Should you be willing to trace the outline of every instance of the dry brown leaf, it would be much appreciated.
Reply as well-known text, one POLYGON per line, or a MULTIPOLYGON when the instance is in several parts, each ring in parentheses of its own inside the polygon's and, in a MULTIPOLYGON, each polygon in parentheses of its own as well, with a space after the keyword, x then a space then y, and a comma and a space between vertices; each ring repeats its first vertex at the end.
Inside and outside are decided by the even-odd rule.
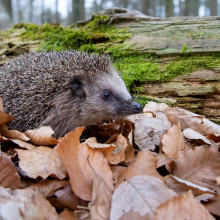
POLYGON ((214 219, 204 207, 195 199, 190 191, 188 193, 177 196, 170 199, 168 201, 161 205, 157 208, 154 220, 168 219, 171 220, 181 219, 188 220, 194 219, 205 220, 214 220, 214 219))
POLYGON ((0 214, 0 219, 29 219, 34 220, 45 219, 49 219, 58 220, 58 216, 54 207, 52 207, 50 203, 39 193, 35 193, 32 189, 15 190, 13 193, 9 190, 2 187, 0 187, 0 207, 1 205, 0 214))
POLYGON ((120 218, 120 220, 150 220, 150 218, 148 214, 144 216, 140 216, 138 213, 131 211, 127 213, 120 218))
POLYGON ((85 143, 87 143, 89 147, 102 150, 110 163, 114 165, 126 160, 127 163, 129 161, 134 158, 133 157, 134 152, 132 146, 130 146, 127 140, 123 135, 119 134, 114 134, 107 142, 108 144, 105 143, 105 144, 98 143, 95 137, 90 138, 85 141, 85 143), (116 139, 116 143, 111 143, 109 142, 115 141, 116 139))
POLYGON ((112 148, 112 147, 105 150, 104 153, 104 154, 107 158, 111 165, 112 164, 117 164, 125 160, 125 152, 128 146, 128 144, 127 140, 123 135, 119 134, 116 141, 116 147, 112 148))
POLYGON ((121 218, 125 214, 131 211, 136 212, 142 216, 148 214, 152 217, 157 207, 161 204, 165 202, 169 199, 176 195, 176 193, 166 187, 163 181, 158 178, 152 176, 146 175, 142 175, 140 176, 136 176, 120 184, 115 190, 113 194, 111 210, 110 217, 111 220, 117 220, 121 218))
POLYGON ((56 146, 54 149, 47 147, 40 146, 32 150, 24 150, 16 149, 17 152, 19 157, 19 167, 23 170, 26 175, 32 178, 42 177, 44 179, 48 177, 49 176, 55 176, 59 178, 60 179, 64 179, 67 175, 66 171, 62 162, 60 161, 57 149, 56 146))
POLYGON ((209 200, 207 201, 209 202, 204 202, 202 203, 209 211, 210 212, 215 215, 219 216, 220 218, 220 195, 217 195, 217 196, 209 200))
POLYGON ((98 143, 96 139, 96 137, 93 137, 89 138, 84 142, 87 143, 90 148, 96 149, 100 149, 104 150, 105 148, 116 147, 116 145, 114 144, 106 144, 98 143))
POLYGON ((172 161, 172 159, 168 157, 164 156, 166 155, 160 154, 155 154, 156 158, 157 158, 156 167, 157 168, 162 167, 160 166, 166 165, 172 161))
POLYGON ((215 180, 216 182, 216 177, 220 175, 220 153, 214 148, 207 146, 199 146, 201 147, 196 147, 193 151, 192 149, 183 151, 179 153, 175 159, 175 161, 172 161, 167 167, 171 174, 181 179, 186 180, 195 184, 206 187, 212 190, 216 188, 215 180))
POLYGON ((180 180, 179 178, 175 178, 175 177, 171 175, 167 175, 164 177, 166 182, 167 187, 173 190, 178 194, 180 195, 184 193, 187 193, 190 189, 195 197, 206 194, 210 194, 212 199, 213 196, 217 194, 215 192, 210 190, 207 188, 199 186, 188 181, 180 180))
POLYGON ((62 139, 60 143, 56 146, 60 157, 69 175, 70 179, 71 186, 76 195, 81 198, 85 200, 91 201, 92 195, 93 173, 91 167, 96 171, 97 174, 103 177, 109 187, 113 189, 112 174, 109 164, 107 160, 101 151, 95 150, 88 147, 86 143, 80 144, 79 139, 84 129, 79 127, 74 131, 67 134, 64 139, 62 139), (88 158, 91 165, 89 167, 88 158))
POLYGON ((34 145, 26 142, 24 141, 19 140, 15 139, 12 139, 11 141, 19 146, 19 147, 24 148, 28 150, 32 150, 36 149, 37 146, 34 145))
POLYGON ((170 107, 167 104, 163 103, 158 103, 151 101, 152 102, 148 102, 144 107, 143 112, 146 113, 151 113, 155 116, 157 112, 163 112, 167 110, 169 110, 170 107))
POLYGON ((5 124, 14 119, 15 119, 13 116, 2 111, 0 111, 0 125, 5 124))
POLYGON ((196 141, 194 140, 198 140, 202 143, 200 144, 207 144, 211 146, 216 146, 204 136, 198 132, 193 130, 194 129, 188 128, 183 131, 184 135, 187 139, 193 140, 196 141))
POLYGON ((90 211, 91 218, 94 219, 101 219, 105 220, 109 219, 111 206, 112 190, 113 189, 110 189, 104 180, 98 175, 97 175, 95 171, 94 172, 93 190, 92 193, 92 202, 90 202, 88 206, 90 211))
POLYGON ((25 131, 25 135, 26 135, 30 138, 30 142, 37 145, 56 145, 58 142, 59 141, 55 138, 51 137, 54 133, 54 132, 51 128, 51 127, 44 126, 38 129, 25 131))
POLYGON ((123 162, 127 163, 131 162, 134 158, 134 149, 130 143, 130 141, 127 141, 127 145, 128 144, 125 150, 125 158, 123 162))
POLYGON ((1 157, 0 155, 0 186, 7 188, 16 189, 20 188, 20 176, 18 174, 17 170, 14 166, 10 159, 7 158, 2 155, 1 157))
POLYGON ((135 121, 135 125, 134 138, 135 142, 141 151, 142 150, 153 150, 157 147, 155 146, 160 146, 161 140, 162 135, 171 127, 171 124, 164 113, 158 113, 157 112, 156 117, 148 117, 143 114, 139 116, 139 119, 135 121))
POLYGON ((43 180, 43 181, 30 186, 31 187, 27 187, 37 192, 42 194, 45 198, 50 196, 54 195, 55 192, 60 189, 64 187, 69 184, 69 181, 65 180, 61 181, 62 180, 43 180))
POLYGON ((80 199, 76 196, 72 190, 71 186, 70 185, 69 183, 68 185, 67 185, 62 189, 58 190, 54 195, 55 195, 56 199, 59 203, 63 204, 63 206, 73 210, 77 208, 78 205, 80 205, 80 201, 79 201, 80 199))
POLYGON ((170 157, 170 158, 175 159, 175 158, 179 152, 185 149, 186 149, 184 142, 184 139, 182 131, 181 133, 180 124, 178 123, 176 124, 175 124, 170 128, 167 131, 163 136, 161 140, 162 145, 162 149, 164 153, 170 157))
POLYGON ((215 142, 216 143, 220 143, 220 135, 218 135, 218 136, 212 133, 211 133, 207 135, 207 139, 209 139, 215 142))
POLYGON ((19 131, 15 130, 8 130, 8 127, 7 126, 3 124, 4 125, 0 125, 0 133, 4 136, 11 139, 17 139, 23 141, 28 141, 30 140, 29 137, 28 137, 23 133, 19 131))
POLYGON ((220 177, 219 175, 216 179, 217 185, 220 185, 220 177))
POLYGON ((66 209, 59 215, 59 220, 78 220, 77 213, 75 211, 71 211, 66 209))
POLYGON ((3 102, 0 96, 0 125, 5 124, 14 119, 15 119, 12 115, 5 113, 3 107, 3 102))
POLYGON ((149 151, 145 150, 144 151, 140 151, 137 156, 129 167, 124 169, 120 171, 119 172, 118 180, 115 186, 116 187, 117 187, 125 180, 130 179, 135 176, 142 175, 150 175, 158 178, 163 179, 162 176, 159 175, 156 169, 156 157, 152 155, 149 151))
POLYGON ((174 108, 170 107, 164 103, 156 104, 158 103, 153 102, 149 102, 144 108, 143 112, 153 112, 155 116, 156 112, 164 112, 168 118, 171 123, 174 124, 178 122, 180 122, 181 129, 184 130, 188 128, 190 128, 202 134, 203 135, 208 135, 209 133, 213 133, 219 135, 220 133, 220 126, 210 121, 203 116, 196 114, 181 108, 175 107, 174 108))
POLYGON ((112 172, 113 176, 113 184, 115 185, 118 180, 119 176, 119 172, 124 169, 127 169, 127 167, 118 165, 115 165, 111 167, 112 172))

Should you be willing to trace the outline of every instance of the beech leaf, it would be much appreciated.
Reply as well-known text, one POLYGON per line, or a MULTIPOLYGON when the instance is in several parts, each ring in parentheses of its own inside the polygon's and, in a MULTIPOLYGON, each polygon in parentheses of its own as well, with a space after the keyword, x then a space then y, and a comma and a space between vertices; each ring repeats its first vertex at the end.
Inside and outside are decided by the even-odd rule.
POLYGON ((55 176, 59 178, 60 179, 64 179, 67 175, 67 174, 62 162, 60 161, 56 146, 54 149, 47 147, 40 146, 42 147, 37 147, 34 149, 28 150, 24 150, 16 149, 17 152, 19 157, 19 164, 20 168, 24 171, 26 175, 32 178, 43 177, 41 178, 45 179, 49 176, 55 176))
POLYGON ((13 139, 17 139, 23 141, 28 141, 30 140, 29 137, 28 137, 23 133, 17 130, 8 130, 8 127, 4 124, 2 125, 0 125, 0 131, 1 135, 2 135, 8 138, 13 139))
POLYGON ((18 174, 17 170, 13 164, 10 159, 7 158, 2 155, 1 157, 0 155, 0 186, 2 186, 6 188, 16 189, 20 188, 20 176, 18 174))
POLYGON ((155 146, 160 146, 161 140, 162 135, 171 127, 171 124, 164 113, 158 113, 157 112, 156 117, 148 117, 143 114, 139 116, 139 119, 135 121, 135 127, 134 138, 135 142, 141 151, 142 150, 146 149, 149 150, 153 150, 157 147, 155 146))
POLYGON ((92 202, 90 202, 88 206, 90 210, 91 218, 94 219, 101 219, 105 220, 109 219, 111 206, 112 190, 113 189, 110 189, 104 180, 98 175, 94 172, 93 190, 92 193, 92 202))
POLYGON ((162 145, 162 149, 165 153, 165 154, 169 156, 170 158, 175 159, 178 153, 186 148, 184 142, 184 137, 182 131, 181 133, 180 124, 178 123, 176 124, 175 124, 170 128, 167 131, 163 136, 161 140, 162 145))
POLYGON ((13 193, 9 190, 2 187, 0 187, 0 207, 1 205, 0 214, 0 219, 29 219, 33 220, 44 219, 49 219, 58 220, 58 216, 54 207, 52 207, 50 203, 44 198, 42 194, 34 192, 34 191, 30 189, 16 190, 13 193))
POLYGON ((206 187, 212 190, 216 189, 216 184, 215 184, 217 176, 219 176, 220 174, 220 153, 214 148, 207 146, 199 146, 201 147, 197 147, 193 150, 191 149, 180 152, 175 159, 175 161, 172 161, 167 167, 171 174, 181 179, 186 180, 195 184, 206 187))
POLYGON ((30 138, 30 142, 37 145, 56 145, 58 142, 59 141, 55 138, 54 138, 50 136, 54 134, 54 132, 51 128, 51 127, 44 126, 38 129, 32 130, 28 130, 25 132, 25 136, 26 135, 30 138))
POLYGON ((131 211, 137 212, 141 216, 148 214, 152 217, 157 207, 161 204, 165 202, 169 199, 176 195, 176 193, 166 187, 163 181, 158 178, 152 176, 146 175, 142 175, 140 176, 136 176, 120 184, 115 190, 113 194, 112 201, 110 217, 110 220, 117 220, 121 218, 125 214, 131 211))
POLYGON ((184 219, 190 219, 209 220, 214 220, 214 219, 209 213, 193 196, 190 190, 188 193, 173 197, 157 208, 154 220, 169 219, 169 220, 184 219))
POLYGON ((149 175, 157 177, 162 179, 162 176, 159 175, 156 169, 156 157, 152 155, 149 151, 145 150, 138 152, 138 153, 132 164, 127 168, 123 169, 119 171, 118 180, 115 186, 116 187, 120 185, 124 180, 130 179, 135 176, 142 175, 149 175))
POLYGON ((107 184, 111 190, 113 188, 112 173, 108 161, 102 152, 88 147, 86 143, 80 144, 79 139, 84 129, 80 127, 69 133, 60 141, 60 143, 56 146, 58 151, 59 156, 65 167, 68 173, 70 180, 71 186, 76 195, 81 198, 85 200, 92 201, 92 196, 93 172, 91 168, 93 168, 97 174, 103 177, 107 184), (90 166, 88 162, 88 158, 90 163, 91 167, 90 166))

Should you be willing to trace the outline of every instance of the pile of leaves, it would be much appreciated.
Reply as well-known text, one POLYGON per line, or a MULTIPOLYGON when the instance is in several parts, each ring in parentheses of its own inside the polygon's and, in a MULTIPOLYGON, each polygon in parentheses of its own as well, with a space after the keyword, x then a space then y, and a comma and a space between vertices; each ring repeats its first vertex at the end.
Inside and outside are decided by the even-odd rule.
POLYGON ((24 133, 14 130, 8 130, 7 123, 14 119, 11 115, 4 112, 1 98, 0 101, 0 142, 1 146, 0 165, 0 219, 110 219, 115 220, 144 219, 148 220, 167 219, 214 219, 220 217, 220 126, 213 123, 203 117, 179 108, 172 108, 164 104, 159 104, 151 102, 146 105, 142 114, 129 116, 125 121, 114 121, 108 124, 86 128, 80 127, 58 139, 52 138, 53 130, 49 127, 44 127, 34 130, 29 130, 24 133))

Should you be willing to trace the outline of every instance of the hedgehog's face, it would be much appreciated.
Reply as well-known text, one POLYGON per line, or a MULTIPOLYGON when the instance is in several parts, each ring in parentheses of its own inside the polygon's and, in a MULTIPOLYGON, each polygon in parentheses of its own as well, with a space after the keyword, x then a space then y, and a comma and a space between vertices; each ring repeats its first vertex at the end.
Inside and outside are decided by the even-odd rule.
POLYGON ((79 79, 75 80, 75 83, 72 83, 71 89, 75 91, 74 94, 83 97, 81 108, 81 113, 84 117, 89 115, 88 124, 93 124, 91 123, 99 122, 113 118, 139 113, 142 111, 142 106, 138 103, 134 101, 127 89, 123 81, 115 70, 113 70, 109 73, 102 74, 95 80, 89 83, 83 82, 83 79, 79 80, 79 79))

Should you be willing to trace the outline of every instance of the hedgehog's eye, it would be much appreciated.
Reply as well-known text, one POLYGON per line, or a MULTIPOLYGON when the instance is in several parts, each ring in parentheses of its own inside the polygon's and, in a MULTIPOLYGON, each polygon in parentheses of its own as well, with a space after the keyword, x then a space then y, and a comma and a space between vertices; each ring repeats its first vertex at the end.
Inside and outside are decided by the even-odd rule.
POLYGON ((111 96, 111 93, 109 91, 105 90, 106 91, 103 91, 102 95, 102 99, 107 100, 109 100, 111 96))

